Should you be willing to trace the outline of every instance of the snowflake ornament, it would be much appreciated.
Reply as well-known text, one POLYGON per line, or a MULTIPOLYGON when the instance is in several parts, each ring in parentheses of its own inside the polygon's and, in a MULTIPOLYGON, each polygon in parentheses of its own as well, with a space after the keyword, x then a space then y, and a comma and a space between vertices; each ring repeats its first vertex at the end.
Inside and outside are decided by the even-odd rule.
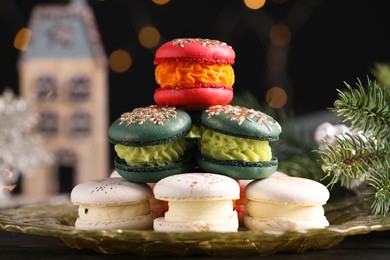
POLYGON ((37 116, 27 100, 20 98, 16 98, 14 94, 11 90, 6 90, 0 98, 0 174, 0 197, 11 190, 9 188, 16 182, 20 174, 29 174, 33 168, 43 164, 47 164, 51 162, 52 158, 45 151, 41 150, 39 144, 41 140, 39 136, 33 132, 34 126, 38 123, 37 116))

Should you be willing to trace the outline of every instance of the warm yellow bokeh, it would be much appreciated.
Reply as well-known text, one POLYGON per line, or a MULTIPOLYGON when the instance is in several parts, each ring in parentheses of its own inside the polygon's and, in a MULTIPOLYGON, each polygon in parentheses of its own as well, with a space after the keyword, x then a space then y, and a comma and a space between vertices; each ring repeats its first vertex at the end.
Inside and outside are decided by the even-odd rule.
POLYGON ((159 5, 163 5, 168 3, 169 2, 171 1, 169 0, 152 0, 152 2, 159 5))
POLYGON ((31 36, 32 32, 30 29, 23 27, 25 28, 20 29, 16 35, 14 41, 14 47, 19 50, 21 51, 25 51, 28 49, 31 36))
POLYGON ((280 47, 288 45, 291 39, 291 32, 289 28, 284 24, 276 24, 278 25, 274 25, 271 29, 269 35, 270 40, 273 45, 280 46, 280 47))
POLYGON ((284 106, 286 104, 287 100, 288 99, 287 94, 283 88, 275 86, 269 89, 266 94, 266 100, 271 108, 280 108, 284 106))
POLYGON ((155 48, 160 42, 160 34, 158 30, 154 27, 150 26, 144 26, 140 31, 138 35, 138 37, 140 44, 146 48, 155 48))
POLYGON ((245 5, 249 8, 255 10, 259 9, 265 5, 266 0, 243 0, 245 5))
POLYGON ((132 63, 132 59, 130 55, 127 51, 119 49, 112 52, 109 57, 109 65, 112 70, 116 72, 121 73, 126 71, 130 68, 132 63))

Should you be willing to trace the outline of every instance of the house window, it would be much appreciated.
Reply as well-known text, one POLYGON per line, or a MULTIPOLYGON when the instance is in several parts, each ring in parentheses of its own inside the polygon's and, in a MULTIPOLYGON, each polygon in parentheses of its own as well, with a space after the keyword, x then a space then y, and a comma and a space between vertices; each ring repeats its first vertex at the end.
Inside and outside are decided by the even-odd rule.
POLYGON ((40 115, 39 123, 38 125, 38 129, 39 133, 47 137, 51 137, 56 135, 57 133, 58 135, 59 127, 59 119, 57 114, 53 112, 42 112, 40 115))
POLYGON ((77 164, 77 155, 71 150, 65 149, 58 150, 55 155, 56 155, 57 180, 57 193, 70 193, 75 184, 75 176, 77 164))
POLYGON ((58 95, 58 83, 55 77, 51 75, 43 75, 39 77, 38 78, 36 82, 36 91, 37 99, 40 101, 51 101, 56 99, 58 95))
POLYGON ((17 180, 15 184, 14 182, 15 187, 16 188, 12 189, 12 194, 17 195, 23 194, 22 193, 22 189, 23 175, 20 174, 17 180))
POLYGON ((78 137, 84 137, 88 135, 91 131, 91 117, 89 113, 83 112, 76 112, 71 116, 69 126, 69 131, 71 136, 78 137))
POLYGON ((69 98, 71 101, 78 102, 86 101, 90 96, 90 93, 91 83, 89 78, 85 76, 76 76, 70 80, 69 85, 69 98))

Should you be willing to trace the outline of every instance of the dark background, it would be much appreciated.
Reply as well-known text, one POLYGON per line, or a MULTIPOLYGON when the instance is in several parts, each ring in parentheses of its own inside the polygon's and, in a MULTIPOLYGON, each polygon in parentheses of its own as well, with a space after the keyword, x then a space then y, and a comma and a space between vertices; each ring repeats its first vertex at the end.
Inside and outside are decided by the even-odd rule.
MULTIPOLYGON (((124 73, 109 72, 110 116, 111 123, 123 112, 135 107, 154 103, 153 94, 157 85, 155 81, 153 59, 156 48, 147 50, 138 43, 137 33, 143 25, 154 25, 161 34, 161 44, 174 38, 195 37, 215 39, 227 42, 236 52, 236 62, 233 66, 236 76, 234 88, 237 95, 246 90, 250 91, 263 103, 267 89, 271 87, 267 72, 266 57, 269 44, 268 35, 264 29, 270 24, 282 22, 292 26, 292 37, 288 47, 289 53, 286 68, 287 82, 288 104, 284 107, 298 115, 325 109, 332 106, 337 94, 336 90, 344 87, 344 81, 354 85, 358 78, 365 79, 376 62, 390 62, 390 25, 385 1, 362 1, 358 0, 328 1, 299 1, 287 0, 280 3, 269 0, 261 10, 249 10, 241 0, 172 0, 167 4, 160 6, 155 4, 150 0, 94 0, 88 2, 93 9, 107 56, 118 48, 129 50, 133 59, 132 67, 124 73), (302 10, 296 13, 298 7, 302 10)), ((13 39, 21 27, 27 26, 30 12, 33 6, 38 3, 63 3, 67 1, 44 1, 0 0, 0 91, 9 86, 18 92, 18 76, 15 63, 20 52, 13 47, 13 39)))

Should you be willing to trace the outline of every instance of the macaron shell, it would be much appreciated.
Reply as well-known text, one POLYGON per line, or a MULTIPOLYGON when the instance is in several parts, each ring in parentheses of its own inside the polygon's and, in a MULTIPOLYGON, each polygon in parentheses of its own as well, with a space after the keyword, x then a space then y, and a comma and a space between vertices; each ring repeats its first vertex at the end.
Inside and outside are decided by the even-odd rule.
POLYGON ((81 205, 79 204, 88 205, 100 206, 115 205, 127 205, 136 203, 150 199, 152 196, 152 189, 146 184, 128 182, 124 179, 116 176, 115 178, 111 178, 95 180, 91 180, 77 185, 73 188, 70 195, 71 201, 74 205, 81 205))
POLYGON ((153 223, 154 217, 152 213, 146 215, 133 217, 128 219, 124 219, 113 221, 98 221, 100 220, 92 221, 81 220, 77 217, 75 224, 75 228, 80 229, 96 230, 97 229, 120 229, 143 230, 148 230, 153 228, 153 223))
POLYGON ((199 221, 177 222, 170 222, 165 220, 165 218, 161 217, 154 219, 153 226, 153 230, 160 232, 220 232, 235 232, 238 230, 239 224, 238 216, 236 210, 231 218, 216 219, 210 220, 204 221, 206 220, 199 221))
POLYGON ((210 106, 220 104, 228 104, 232 101, 233 97, 233 88, 223 87, 215 87, 211 85, 207 87, 181 88, 156 88, 154 95, 154 99, 158 105, 162 105, 175 106, 182 107, 189 110, 202 110, 210 106))
MULTIPOLYGON (((121 117, 115 120, 110 127, 108 133, 111 143, 116 144, 120 144, 130 146, 136 146, 157 145, 173 141, 180 137, 186 136, 190 130, 191 124, 191 117, 184 111, 176 109, 173 107, 168 108, 176 115, 174 116, 168 116, 163 113, 159 114, 156 111, 156 118, 162 118, 160 123, 155 120, 155 118, 146 118, 144 121, 143 118, 138 118, 129 123, 121 117)), ((157 106, 160 111, 166 108, 157 106)))
POLYGON ((223 42, 216 40, 205 39, 197 38, 179 38, 165 43, 158 48, 156 52, 155 57, 154 64, 159 64, 165 62, 177 62, 175 63, 184 62, 204 63, 221 64, 234 64, 235 58, 235 53, 232 47, 223 42))
POLYGON ((252 180, 253 179, 262 179, 268 177, 276 171, 278 167, 278 161, 276 157, 273 157, 271 161, 257 162, 251 162, 235 160, 216 160, 199 154, 197 157, 197 163, 202 171, 214 173, 228 176, 234 179, 252 180))
POLYGON ((165 178, 156 183, 153 190, 156 199, 168 201, 187 201, 222 200, 230 200, 238 199, 240 194, 240 187, 236 180, 223 175, 208 173, 184 173, 186 174, 173 175, 165 178))
POLYGON ((330 196, 329 190, 322 184, 313 180, 299 177, 279 176, 253 181, 246 186, 246 197, 250 200, 266 202, 278 204, 314 205, 325 205, 330 196))
POLYGON ((252 139, 273 141, 278 139, 281 132, 281 127, 278 122, 271 117, 263 112, 239 106, 225 105, 217 105, 207 108, 203 113, 201 119, 203 126, 211 130, 225 134, 239 137, 252 139))
MULTIPOLYGON (((164 202, 156 199, 155 198, 153 195, 149 200, 150 207, 150 211, 153 212, 154 215, 158 217, 163 215, 165 209, 164 208, 164 202)), ((111 171, 110 178, 116 178, 114 177, 123 178, 117 171, 118 170, 111 171)), ((155 183, 146 183, 152 188, 153 188, 155 183)))
POLYGON ((127 180, 127 181, 141 183, 154 183, 164 178, 172 175, 184 173, 193 171, 194 165, 193 158, 188 153, 183 160, 165 165, 157 166, 131 166, 126 164, 126 162, 118 157, 115 158, 114 163, 115 168, 120 176, 127 180))
POLYGON ((310 221, 306 220, 302 220, 287 218, 253 218, 246 215, 243 220, 244 224, 248 229, 253 230, 288 230, 311 229, 320 229, 324 228, 330 224, 324 216, 319 219, 314 220, 310 221))

